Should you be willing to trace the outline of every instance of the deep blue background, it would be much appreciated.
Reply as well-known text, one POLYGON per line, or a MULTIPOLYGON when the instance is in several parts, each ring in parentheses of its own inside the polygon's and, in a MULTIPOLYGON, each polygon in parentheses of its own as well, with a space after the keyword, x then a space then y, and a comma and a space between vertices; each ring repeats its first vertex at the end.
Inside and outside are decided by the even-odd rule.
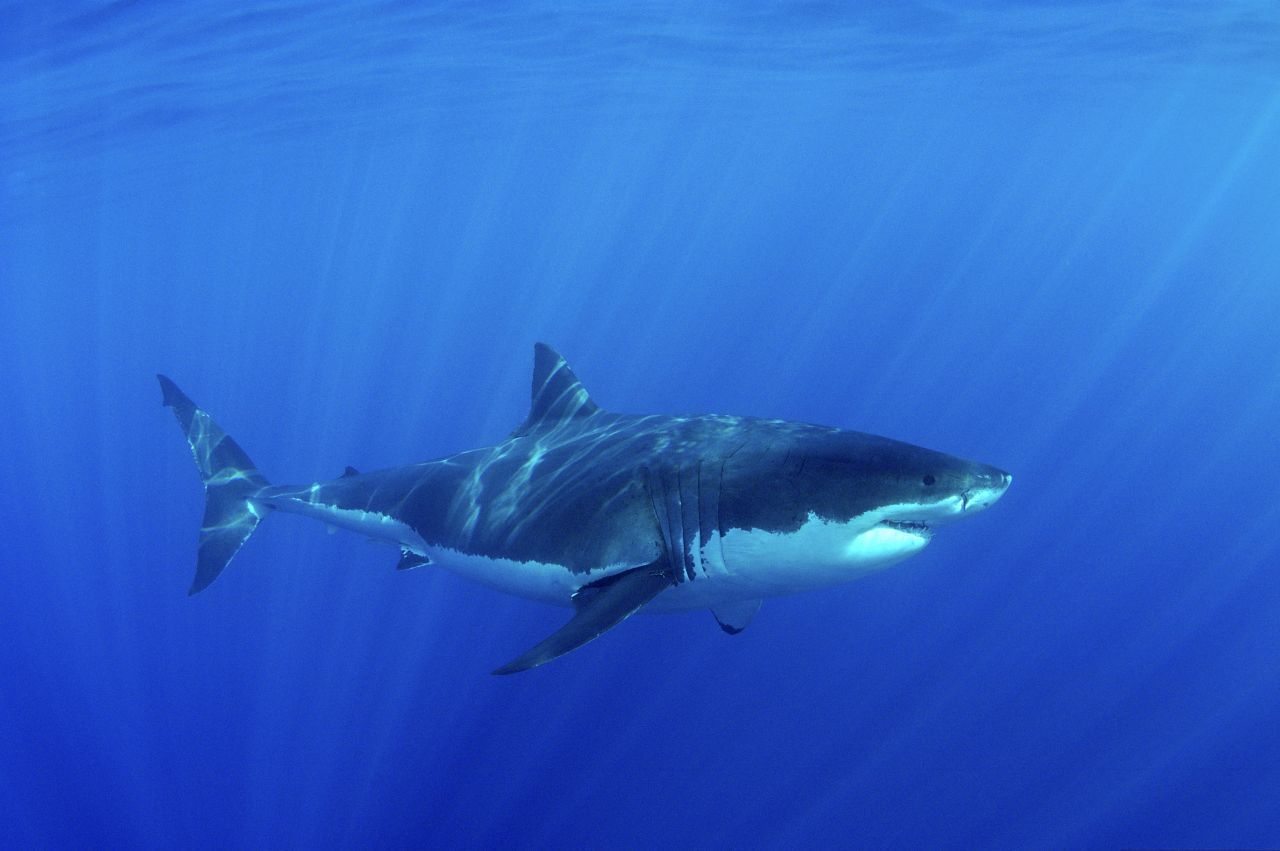
POLYGON ((954 3, 726 8, 370 5, 356 10, 238 4, 29 4, 0 7, 0 833, 8 846, 798 847, 824 840, 867 846, 1280 845, 1280 468, 1276 446, 1280 352, 1280 14, 1271 3, 1079 3, 963 7, 954 3), (275 482, 296 482, 434 457, 499 439, 525 415, 531 343, 559 346, 603 406, 632 412, 730 412, 816 421, 888 435, 1006 467, 1017 479, 1000 506, 945 531, 915 560, 849 587, 768 602, 748 631, 730 640, 703 614, 639 617, 564 660, 512 679, 486 673, 559 625, 564 612, 507 597, 429 569, 396 575, 394 553, 293 517, 272 518, 209 591, 188 599, 202 495, 188 452, 152 378, 163 370, 217 416, 275 482))

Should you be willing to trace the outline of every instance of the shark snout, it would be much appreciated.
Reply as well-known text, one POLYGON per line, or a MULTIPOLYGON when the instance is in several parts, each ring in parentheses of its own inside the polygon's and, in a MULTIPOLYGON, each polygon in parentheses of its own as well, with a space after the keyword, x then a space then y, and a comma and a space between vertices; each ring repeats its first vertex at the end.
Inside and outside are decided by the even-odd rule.
POLYGON ((983 467, 972 475, 972 484, 961 493, 962 511, 969 512, 982 510, 991 506, 1002 497, 1012 482, 1012 474, 993 467, 983 467))

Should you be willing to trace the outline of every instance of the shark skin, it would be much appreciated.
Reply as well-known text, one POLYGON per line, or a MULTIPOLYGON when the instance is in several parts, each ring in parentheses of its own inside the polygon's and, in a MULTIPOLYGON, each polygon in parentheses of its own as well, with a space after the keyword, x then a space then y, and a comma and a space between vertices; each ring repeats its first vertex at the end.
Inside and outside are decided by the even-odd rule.
POLYGON ((268 512, 281 511, 309 516, 399 548, 401 570, 435 566, 520 597, 574 608, 575 614, 564 628, 494 673, 511 673, 537 666, 593 639, 635 612, 710 609, 730 635, 743 630, 765 598, 836 585, 899 562, 926 547, 938 525, 987 509, 1005 493, 1012 477, 1003 470, 886 438, 817 425, 733 416, 616 415, 598 407, 562 357, 544 344, 536 345, 530 417, 503 442, 441 459, 364 473, 349 467, 336 479, 295 486, 271 486, 240 447, 167 378, 159 376, 163 397, 185 432, 207 491, 193 595, 212 583, 268 512))

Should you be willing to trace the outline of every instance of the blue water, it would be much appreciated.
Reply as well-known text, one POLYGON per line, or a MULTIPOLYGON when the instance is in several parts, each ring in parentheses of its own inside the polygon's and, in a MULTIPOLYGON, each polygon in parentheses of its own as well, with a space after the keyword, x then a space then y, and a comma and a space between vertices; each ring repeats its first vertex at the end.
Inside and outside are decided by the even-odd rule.
POLYGON ((0 12, 0 683, 0 838, 7 847, 905 847, 1280 846, 1280 452, 1280 11, 1270 2, 1082 3, 686 5, 155 3, 6 5, 0 12), (707 613, 632 618, 598 641, 534 672, 498 679, 487 673, 560 625, 565 612, 504 596, 431 568, 396 574, 394 552, 293 516, 272 517, 210 590, 188 598, 203 496, 190 456, 152 378, 163 371, 218 417, 274 482, 304 481, 431 458, 499 440, 525 416, 533 342, 557 345, 602 406, 627 412, 726 412, 813 421, 889 435, 1012 470, 1014 487, 989 513, 941 531, 926 552, 875 577, 832 590, 768 601, 746 633, 727 638, 707 613))

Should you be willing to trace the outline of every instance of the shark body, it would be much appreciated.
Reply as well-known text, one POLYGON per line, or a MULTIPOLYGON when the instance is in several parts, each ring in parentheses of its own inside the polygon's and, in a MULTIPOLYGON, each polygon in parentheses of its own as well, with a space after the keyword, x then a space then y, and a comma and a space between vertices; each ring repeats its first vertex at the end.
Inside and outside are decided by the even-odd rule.
POLYGON ((727 633, 741 632, 765 598, 843 583, 898 562, 924 548, 940 523, 976 513, 1000 499, 1012 477, 999 469, 875 435, 793 422, 729 416, 641 416, 609 413, 597 406, 562 357, 541 343, 536 348, 530 417, 502 443, 433 461, 365 473, 349 468, 341 478, 299 486, 271 486, 236 443, 168 379, 160 376, 164 404, 172 408, 188 439, 206 487, 207 503, 192 594, 210 585, 269 511, 284 511, 314 517, 398 547, 400 569, 437 565, 507 593, 575 609, 566 626, 494 673, 512 673, 540 665, 594 638, 638 610, 671 611, 709 608, 727 633))

